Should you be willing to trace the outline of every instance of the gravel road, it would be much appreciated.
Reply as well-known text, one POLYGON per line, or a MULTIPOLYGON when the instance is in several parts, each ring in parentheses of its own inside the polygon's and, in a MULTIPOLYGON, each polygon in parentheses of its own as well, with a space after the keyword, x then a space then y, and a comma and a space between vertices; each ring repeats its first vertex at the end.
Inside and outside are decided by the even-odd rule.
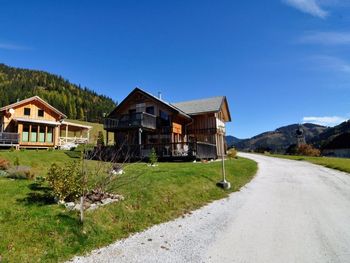
POLYGON ((73 258, 73 262, 208 262, 255 262, 271 263, 308 262, 350 262, 350 175, 305 162, 287 160, 242 153, 240 155, 254 160, 259 163, 259 170, 257 176, 239 192, 233 193, 228 198, 214 202, 194 212, 190 215, 154 227, 104 248, 93 251, 89 256, 73 258))

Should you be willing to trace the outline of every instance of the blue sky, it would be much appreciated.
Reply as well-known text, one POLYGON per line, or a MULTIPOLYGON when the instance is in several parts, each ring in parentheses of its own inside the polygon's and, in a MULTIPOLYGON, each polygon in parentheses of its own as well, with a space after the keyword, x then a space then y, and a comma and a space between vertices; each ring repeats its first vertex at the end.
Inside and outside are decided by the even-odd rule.
POLYGON ((13 66, 44 70, 61 75, 74 83, 80 84, 120 101, 136 86, 155 94, 161 90, 164 99, 172 102, 221 95, 228 96, 233 123, 228 124, 228 133, 241 138, 246 138, 267 130, 272 130, 283 125, 307 121, 329 125, 334 125, 350 117, 350 1, 332 0, 302 0, 236 1, 228 0, 214 1, 198 0, 156 1, 148 0, 140 1, 0 1, 0 62, 13 66))

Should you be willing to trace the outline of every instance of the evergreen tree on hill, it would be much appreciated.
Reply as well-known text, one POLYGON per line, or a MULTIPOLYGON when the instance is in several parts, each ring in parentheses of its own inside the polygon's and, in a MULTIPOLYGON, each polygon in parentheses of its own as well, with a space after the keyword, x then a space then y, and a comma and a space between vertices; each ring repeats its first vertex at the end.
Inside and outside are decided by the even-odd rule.
POLYGON ((22 69, 8 66, 4 64, 0 64, 0 107, 1 107, 20 100, 37 95, 59 110, 65 113, 68 117, 72 119, 87 120, 93 122, 101 122, 105 113, 109 113, 116 107, 116 103, 110 98, 103 95, 99 95, 86 87, 82 88, 78 85, 73 84, 66 80, 62 77, 42 71, 34 70, 22 69))

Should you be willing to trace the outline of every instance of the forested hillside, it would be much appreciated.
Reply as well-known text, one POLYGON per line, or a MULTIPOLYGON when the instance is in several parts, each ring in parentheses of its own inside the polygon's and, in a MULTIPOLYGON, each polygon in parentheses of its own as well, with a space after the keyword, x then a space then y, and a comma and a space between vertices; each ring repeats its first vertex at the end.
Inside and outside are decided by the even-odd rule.
POLYGON ((102 95, 99 95, 95 92, 85 87, 81 89, 80 85, 76 85, 71 83, 62 77, 42 71, 22 69, 18 68, 10 67, 4 64, 0 64, 0 107, 4 106, 17 101, 36 95, 40 97, 67 115, 69 119, 86 120, 92 122, 100 122, 105 113, 112 111, 116 104, 112 99, 102 95))

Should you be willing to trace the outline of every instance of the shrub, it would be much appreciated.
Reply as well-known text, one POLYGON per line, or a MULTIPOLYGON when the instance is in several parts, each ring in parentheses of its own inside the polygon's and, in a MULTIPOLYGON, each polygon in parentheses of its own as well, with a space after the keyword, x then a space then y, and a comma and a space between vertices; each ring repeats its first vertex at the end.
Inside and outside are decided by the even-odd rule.
POLYGON ((9 173, 3 170, 0 170, 0 177, 8 177, 9 174, 7 174, 9 173))
POLYGON ((154 165, 158 160, 156 152, 154 148, 152 148, 150 153, 149 156, 149 163, 152 165, 154 165))
POLYGON ((230 160, 231 159, 237 158, 237 153, 236 149, 232 148, 231 149, 227 151, 227 156, 230 160))
POLYGON ((14 162, 14 166, 18 167, 20 164, 20 162, 18 156, 16 156, 14 162))
POLYGON ((18 179, 27 179, 31 180, 35 178, 35 175, 31 168, 27 166, 19 166, 18 164, 18 166, 10 168, 7 172, 8 174, 7 178, 18 179))
POLYGON ((10 162, 8 160, 0 158, 0 170, 7 170, 10 166, 10 162))
POLYGON ((312 156, 316 157, 320 156, 320 150, 308 144, 303 144, 297 147, 297 154, 299 155, 308 156, 312 156))
POLYGON ((97 141, 97 147, 103 147, 105 143, 104 142, 104 135, 102 131, 100 131, 98 132, 97 141))
POLYGON ((82 194, 82 177, 80 169, 80 166, 78 162, 73 162, 67 165, 60 166, 56 164, 52 164, 48 172, 46 179, 53 190, 54 194, 59 200, 66 201, 73 201, 82 194))

